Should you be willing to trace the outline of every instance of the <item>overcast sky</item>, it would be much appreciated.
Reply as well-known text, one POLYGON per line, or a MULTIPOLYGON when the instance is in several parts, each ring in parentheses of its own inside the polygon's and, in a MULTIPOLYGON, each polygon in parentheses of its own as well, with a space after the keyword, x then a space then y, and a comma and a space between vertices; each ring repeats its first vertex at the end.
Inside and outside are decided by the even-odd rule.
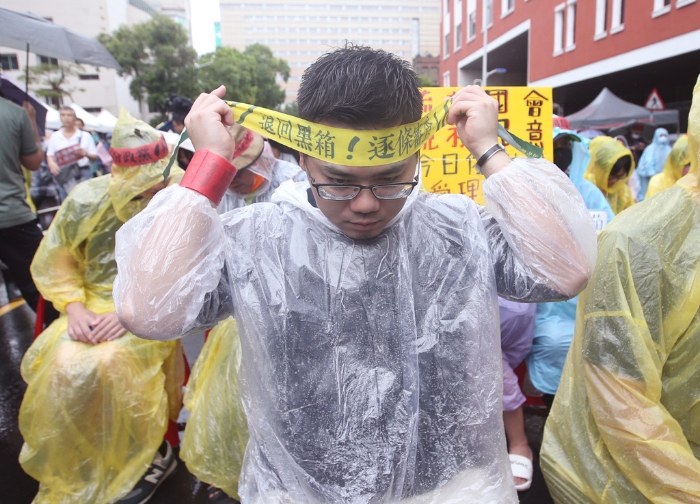
POLYGON ((199 55, 214 51, 215 47, 214 22, 219 20, 219 5, 218 0, 190 0, 191 11, 191 22, 193 46, 199 55))

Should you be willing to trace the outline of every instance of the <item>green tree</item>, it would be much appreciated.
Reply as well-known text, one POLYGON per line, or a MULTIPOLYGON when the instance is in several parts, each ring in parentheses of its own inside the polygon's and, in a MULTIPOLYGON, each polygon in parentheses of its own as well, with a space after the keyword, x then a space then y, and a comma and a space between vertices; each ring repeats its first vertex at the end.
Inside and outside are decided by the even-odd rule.
POLYGON ((167 16, 157 14, 146 22, 130 26, 122 26, 111 34, 100 34, 98 39, 113 55, 123 68, 119 75, 131 75, 130 92, 133 98, 141 102, 145 99, 151 111, 165 113, 165 102, 171 92, 183 96, 194 98, 198 91, 196 63, 197 56, 195 51, 189 44, 189 38, 184 28, 167 16))
POLYGON ((278 77, 286 82, 289 77, 290 69, 286 61, 275 57, 269 47, 259 44, 248 46, 243 52, 229 47, 220 47, 213 53, 209 53, 202 56, 199 61, 199 80, 201 91, 208 92, 223 84, 228 89, 224 99, 252 104, 272 109, 283 103, 286 94, 277 81, 278 77))
MULTIPOLYGON (((29 68, 29 84, 38 96, 48 98, 49 102, 56 106, 62 105, 64 96, 69 96, 73 102, 72 93, 76 91, 83 91, 83 89, 75 86, 69 86, 68 83, 69 78, 85 72, 82 66, 59 61, 58 65, 50 64, 40 64, 29 68)), ((26 76, 22 75, 19 79, 24 80, 26 76)))
POLYGON ((418 75, 419 79, 419 83, 420 87, 435 87, 437 84, 429 77, 425 75, 420 74, 418 75))

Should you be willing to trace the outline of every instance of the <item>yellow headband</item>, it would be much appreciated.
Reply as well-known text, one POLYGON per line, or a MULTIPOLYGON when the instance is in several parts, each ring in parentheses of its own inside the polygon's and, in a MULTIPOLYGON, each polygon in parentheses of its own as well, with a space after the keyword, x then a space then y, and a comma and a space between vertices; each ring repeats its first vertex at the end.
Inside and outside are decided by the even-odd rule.
MULTIPOLYGON (((439 130, 446 125, 446 117, 452 102, 451 98, 421 117, 418 121, 409 124, 377 130, 353 130, 321 125, 276 111, 237 102, 226 102, 232 109, 235 122, 250 130, 309 156, 339 165, 352 166, 381 166, 406 159, 415 153, 439 130)), ((531 144, 511 134, 499 123, 498 134, 504 141, 510 144, 528 157, 542 157, 542 149, 531 144)), ((177 146, 163 175, 166 179, 176 158, 177 146)), ((181 135, 178 147, 188 136, 186 129, 181 135)))
POLYGON ((431 136, 446 124, 446 118, 451 101, 446 101, 443 106, 431 111, 416 122, 399 126, 377 130, 353 130, 317 124, 276 111, 237 102, 227 102, 231 107, 236 123, 259 134, 307 155, 340 165, 353 166, 379 166, 403 160, 416 153, 431 136))

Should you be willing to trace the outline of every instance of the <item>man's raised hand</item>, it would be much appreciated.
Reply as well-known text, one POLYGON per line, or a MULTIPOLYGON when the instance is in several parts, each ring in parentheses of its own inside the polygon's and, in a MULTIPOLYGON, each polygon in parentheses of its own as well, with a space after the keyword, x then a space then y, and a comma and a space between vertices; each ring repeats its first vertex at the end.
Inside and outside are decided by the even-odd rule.
POLYGON ((190 138, 196 150, 206 149, 230 161, 233 157, 235 146, 235 141, 228 128, 234 124, 233 114, 230 108, 222 99, 227 91, 223 85, 209 93, 203 93, 197 98, 185 120, 185 124, 190 138))

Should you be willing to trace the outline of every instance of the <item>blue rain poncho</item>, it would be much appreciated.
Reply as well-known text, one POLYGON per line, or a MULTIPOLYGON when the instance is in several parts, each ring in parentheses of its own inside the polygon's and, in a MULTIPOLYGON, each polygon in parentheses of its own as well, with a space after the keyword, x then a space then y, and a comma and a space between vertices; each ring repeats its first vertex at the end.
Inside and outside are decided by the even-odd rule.
POLYGON ((158 194, 145 211, 117 237, 119 273, 114 289, 120 319, 132 330, 147 338, 176 338, 235 314, 241 341, 240 387, 250 435, 238 490, 244 503, 411 503, 518 502, 506 449, 502 418, 502 380, 497 293, 514 300, 553 300, 575 295, 595 262, 595 231, 582 199, 567 177, 549 161, 517 159, 484 182, 485 209, 463 196, 412 192, 400 212, 375 239, 355 241, 342 233, 309 200, 307 183, 283 183, 269 203, 252 204, 219 217, 207 197, 178 186, 158 194))
MULTIPOLYGON (((566 301, 551 303, 539 303, 537 309, 534 338, 531 350, 526 360, 531 381, 538 390, 552 395, 556 393, 565 359, 574 333, 574 326, 578 296, 566 301)), ((590 160, 590 153, 584 142, 575 140, 572 144, 572 162, 569 169, 569 176, 574 185, 579 191, 599 230, 613 219, 614 214, 606 198, 600 190, 583 176, 590 160)), ((579 139, 576 133, 570 130, 563 130, 557 127, 553 131, 554 138, 561 133, 567 133, 579 139)))
POLYGON ((654 137, 652 143, 644 150, 637 166, 637 170, 640 180, 640 189, 637 198, 639 202, 645 199, 650 179, 654 176, 662 172, 667 158, 670 153, 672 148, 668 139, 668 131, 663 128, 658 128, 654 133, 654 137), (665 140, 660 139, 664 136, 665 140))
POLYGON ((560 386, 545 428, 541 454, 541 467, 551 494, 556 503, 700 503, 700 319, 700 102, 700 78, 696 85, 689 119, 688 142, 691 164, 690 173, 670 188, 618 216, 600 235, 598 262, 588 287, 581 295, 574 339, 566 361, 560 386))

